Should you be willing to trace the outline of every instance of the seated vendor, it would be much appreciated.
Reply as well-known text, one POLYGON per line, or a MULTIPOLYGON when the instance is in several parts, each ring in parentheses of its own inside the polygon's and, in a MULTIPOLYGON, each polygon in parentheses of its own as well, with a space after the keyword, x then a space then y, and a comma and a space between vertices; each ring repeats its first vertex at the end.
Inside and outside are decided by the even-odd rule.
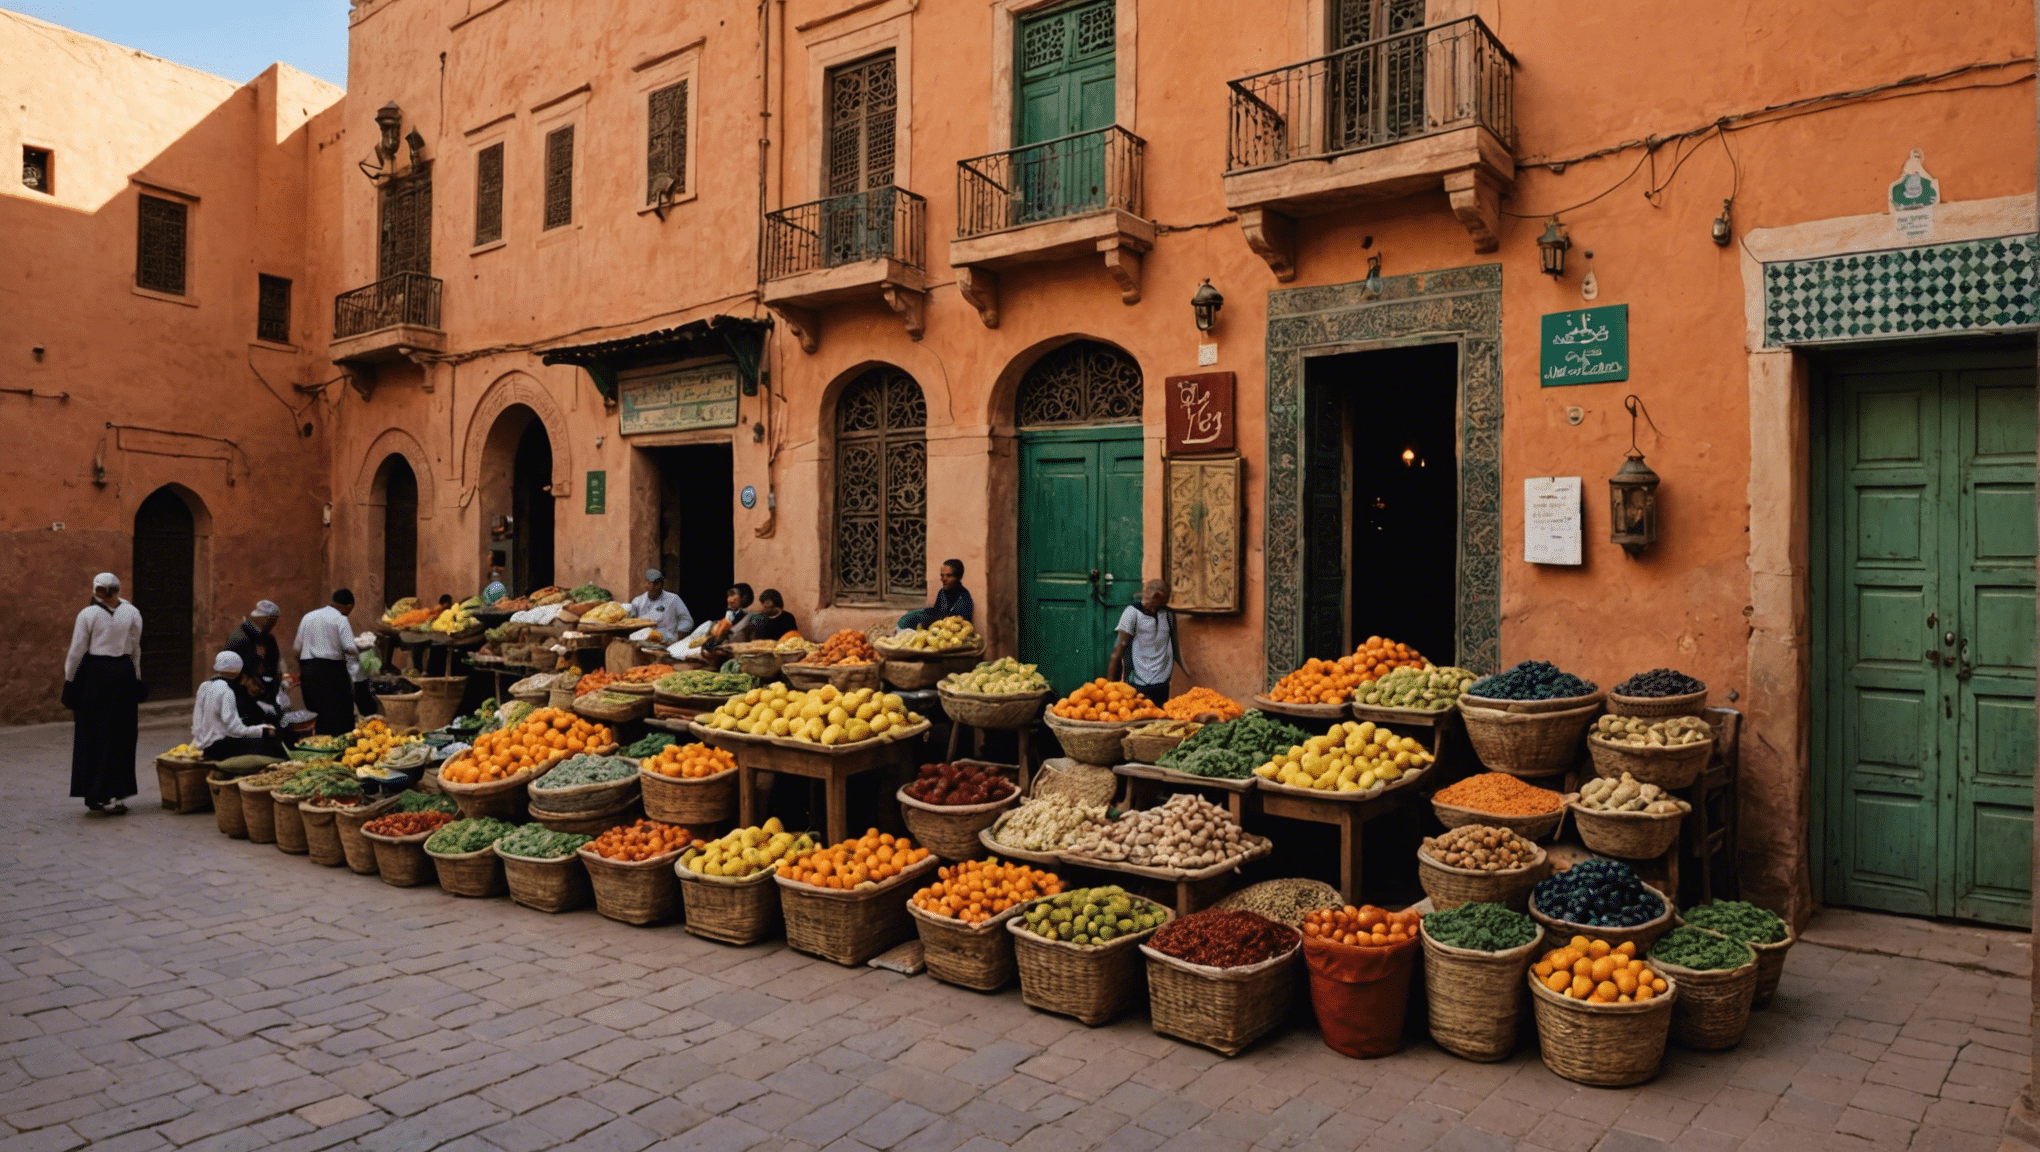
POLYGON ((670 656, 682 660, 706 659, 710 653, 728 643, 733 629, 744 620, 753 601, 753 592, 748 584, 738 583, 726 590, 726 607, 722 614, 704 621, 684 638, 671 645, 668 650, 670 656))
POLYGON ((261 754, 283 759, 285 754, 276 737, 277 727, 249 723, 248 716, 260 716, 259 706, 252 694, 242 687, 244 661, 234 652, 221 652, 215 658, 213 676, 200 687, 194 699, 191 743, 202 750, 205 759, 216 762, 239 756, 261 754))
POLYGON ((733 640, 778 640, 797 629, 797 623, 793 614, 785 609, 780 593, 775 589, 768 588, 758 595, 759 611, 750 614, 733 632, 733 640))
POLYGON ((940 569, 940 586, 930 607, 909 612, 900 618, 897 626, 902 629, 916 629, 953 616, 972 622, 974 615, 974 600, 963 584, 964 566, 960 559, 948 559, 943 562, 940 569))

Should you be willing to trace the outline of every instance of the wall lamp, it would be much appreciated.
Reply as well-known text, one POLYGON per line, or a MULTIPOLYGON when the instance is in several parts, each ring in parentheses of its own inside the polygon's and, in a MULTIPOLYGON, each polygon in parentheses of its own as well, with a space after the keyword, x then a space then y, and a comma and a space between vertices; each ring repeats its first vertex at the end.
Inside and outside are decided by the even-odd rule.
POLYGON ((1640 556, 1657 538, 1657 506, 1655 493, 1660 482, 1658 475, 1645 464, 1643 455, 1636 445, 1636 420, 1639 413, 1657 431, 1639 397, 1632 394, 1625 398, 1624 404, 1632 418, 1632 444, 1619 471, 1609 481, 1611 505, 1611 541, 1621 546, 1633 558, 1640 556))
POLYGON ((1537 241, 1540 252, 1541 269, 1545 274, 1562 279, 1565 271, 1565 253, 1572 246, 1569 236, 1560 230, 1559 219, 1555 216, 1550 219, 1544 232, 1537 241))
POLYGON ((1224 302, 1222 294, 1212 286, 1208 278, 1205 278, 1192 297, 1191 303, 1197 329, 1202 332, 1208 332, 1213 328, 1224 302))

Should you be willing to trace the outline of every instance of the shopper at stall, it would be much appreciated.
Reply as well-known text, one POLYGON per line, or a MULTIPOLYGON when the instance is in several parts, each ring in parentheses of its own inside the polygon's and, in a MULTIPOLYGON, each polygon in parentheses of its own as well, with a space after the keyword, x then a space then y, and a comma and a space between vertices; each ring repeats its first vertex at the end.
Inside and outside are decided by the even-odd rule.
POLYGON ((122 799, 136 793, 134 767, 138 730, 138 705, 146 692, 139 675, 139 643, 144 625, 139 611, 119 594, 122 585, 113 573, 100 573, 94 578, 92 601, 78 613, 64 667, 63 705, 75 714, 70 795, 83 800, 90 811, 111 815, 126 813, 122 799))
POLYGON ((670 639, 684 635, 694 628, 694 620, 685 604, 677 595, 664 591, 663 574, 658 568, 650 568, 644 571, 646 591, 631 601, 628 608, 632 618, 647 619, 662 638, 670 639))
POLYGON ((333 593, 330 604, 307 614, 297 627, 295 643, 306 706, 317 715, 316 731, 322 735, 343 735, 355 724, 355 701, 354 682, 360 679, 359 646, 347 620, 356 600, 350 590, 342 587, 333 593))
POLYGON ((273 707, 279 717, 290 709, 287 678, 283 666, 279 642, 274 635, 274 629, 280 617, 280 608, 272 601, 262 600, 237 627, 227 643, 226 650, 241 657, 245 676, 251 677, 261 685, 255 696, 273 707))
POLYGON ((1123 668, 1128 684, 1159 705, 1168 700, 1174 669, 1180 665, 1187 677, 1192 673, 1181 658, 1176 613, 1166 607, 1170 592, 1167 582, 1151 578, 1144 584, 1141 599, 1125 609, 1117 626, 1118 640, 1110 657, 1107 679, 1120 680, 1123 668))
POLYGON ((732 629, 744 620, 753 601, 753 594, 749 584, 739 583, 726 590, 726 610, 719 616, 702 622, 687 637, 672 644, 668 650, 670 657, 681 660, 704 659, 727 643, 732 629))
POLYGON ((501 553, 492 553, 488 579, 480 595, 483 606, 492 606, 509 595, 509 589, 504 572, 504 561, 501 553))
POLYGON ((974 602, 970 593, 963 585, 964 566, 961 560, 952 558, 944 561, 940 569, 940 586, 930 607, 909 612, 900 618, 897 626, 902 629, 914 629, 953 616, 960 617, 968 621, 974 619, 974 602))
POLYGON ((205 759, 216 762, 241 755, 271 755, 281 760, 286 754, 275 737, 278 730, 275 725, 254 723, 250 718, 251 709, 259 714, 260 705, 247 685, 255 681, 245 673, 242 657, 230 650, 216 654, 213 675, 198 690, 193 705, 191 743, 202 750, 205 759))
POLYGON ((758 595, 759 611, 751 613, 733 632, 733 640, 777 640, 798 629, 794 614, 785 610, 779 590, 767 588, 758 595))

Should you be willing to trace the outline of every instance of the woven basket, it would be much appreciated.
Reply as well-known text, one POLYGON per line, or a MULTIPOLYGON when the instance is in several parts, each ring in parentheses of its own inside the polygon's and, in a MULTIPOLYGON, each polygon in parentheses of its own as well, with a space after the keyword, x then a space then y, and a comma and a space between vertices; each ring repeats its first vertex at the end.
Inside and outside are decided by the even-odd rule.
POLYGON ((541 808, 534 803, 526 809, 531 819, 551 831, 596 836, 612 828, 633 823, 644 814, 640 797, 631 795, 613 808, 598 812, 557 813, 541 808))
POLYGON ((421 692, 377 696, 377 700, 386 723, 393 729, 399 730, 418 727, 418 706, 423 697, 421 692))
POLYGON ((907 662, 970 661, 960 669, 967 672, 982 661, 985 647, 981 636, 976 643, 966 647, 942 649, 919 649, 901 646, 892 642, 900 630, 881 636, 872 634, 882 630, 876 626, 865 634, 879 656, 885 660, 907 662))
POLYGON ((466 687, 466 676, 423 677, 416 680, 423 694, 417 705, 416 723, 422 729, 428 731, 443 728, 461 712, 459 706, 466 687))
POLYGON ((1672 1015, 1671 1036, 1684 1047, 1706 1051, 1723 1050, 1738 1046, 1743 1038, 1753 1005, 1757 979, 1757 967, 1753 950, 1751 961, 1732 970, 1697 970, 1652 959, 1648 962, 1665 976, 1669 986, 1675 979, 1679 992, 1672 1015))
POLYGON ((482 898, 506 895, 508 891, 504 868, 493 844, 473 852, 456 854, 446 854, 424 849, 433 861, 440 887, 448 894, 461 897, 482 898))
POLYGON ((1535 854, 1531 863, 1513 870, 1493 872, 1447 866, 1420 849, 1417 854, 1418 878, 1436 910, 1443 911, 1471 903, 1498 903, 1518 912, 1524 911, 1534 885, 1550 873, 1550 863, 1544 850, 1532 844, 1535 854))
POLYGON ((1267 714, 1330 723, 1344 719, 1348 713, 1349 704, 1345 701, 1328 704, 1304 704, 1276 701, 1264 695, 1256 694, 1251 697, 1253 707, 1267 714))
POLYGON ((1708 692, 1705 688, 1697 692, 1669 697, 1642 697, 1626 696, 1610 692, 1607 697, 1608 710, 1615 715, 1654 719, 1682 716, 1704 717, 1708 692))
POLYGON ((211 795, 205 782, 217 765, 207 760, 187 761, 160 757, 155 760, 162 806, 179 814, 189 814, 204 810, 211 805, 211 795))
POLYGON ((1156 1032, 1206 1047, 1231 1058, 1288 1018, 1293 1005, 1297 984, 1295 969, 1301 954, 1301 940, 1285 954, 1252 966, 1217 968, 1190 964, 1142 944, 1139 951, 1145 957, 1152 1026, 1156 1032))
POLYGON ((1664 855, 1677 841, 1681 825, 1691 807, 1682 800, 1683 810, 1677 813, 1609 812, 1587 808, 1578 801, 1577 794, 1568 794, 1567 807, 1587 848, 1602 855, 1635 860, 1654 859, 1664 855))
POLYGON ((210 793, 217 826, 222 834, 234 838, 247 839, 248 831, 243 812, 240 790, 234 778, 218 778, 208 775, 206 785, 210 793))
POLYGON ((1017 806, 1021 794, 1015 785, 1005 799, 984 804, 957 806, 930 804, 910 797, 903 786, 896 794, 907 829, 915 843, 928 847, 938 856, 953 861, 976 859, 988 854, 978 831, 991 827, 1007 811, 1017 806))
POLYGON ((610 723, 626 723, 643 719, 651 715, 653 700, 649 694, 629 694, 629 701, 603 700, 606 689, 577 697, 572 709, 578 716, 610 723))
POLYGON ((1596 775, 1606 778, 1619 778, 1625 771, 1640 783, 1651 783, 1667 790, 1689 787, 1705 769, 1713 751, 1712 741, 1698 741, 1681 745, 1623 745, 1606 740, 1596 733, 1588 736, 1588 744, 1596 775))
POLYGON ((576 697, 573 687, 555 687, 548 689, 545 699, 546 706, 562 711, 573 712, 576 697))
POLYGON ((455 801, 463 817, 487 817, 515 821, 520 818, 528 802, 528 783, 564 760, 568 754, 562 750, 542 762, 499 781, 474 784, 455 783, 444 778, 444 769, 449 765, 457 763, 468 754, 464 752, 441 766, 440 785, 443 792, 455 801))
POLYGON ((953 692, 945 688, 938 688, 938 696, 944 712, 954 723, 985 730, 1013 730, 1031 727, 1054 694, 1049 691, 1001 695, 977 695, 953 692))
POLYGON ((906 906, 911 895, 940 864, 940 858, 932 854, 884 882, 847 890, 822 888, 782 877, 775 871, 787 941, 793 949, 847 966, 857 966, 915 934, 906 906))
POLYGON ((274 843, 278 850, 287 854, 306 855, 310 851, 300 805, 302 801, 298 798, 286 797, 272 790, 269 797, 273 815, 274 843))
POLYGON ((1056 736, 1065 754, 1078 763, 1109 766, 1123 761, 1123 741, 1126 733, 1145 721, 1091 721, 1067 719, 1046 711, 1042 716, 1051 732, 1056 736))
MULTIPOLYGON (((1756 954, 1756 977, 1753 1001, 1753 1008, 1764 1008, 1773 996, 1780 981, 1785 960, 1797 937, 1788 924, 1786 940, 1774 944, 1751 941, 1742 942, 1756 954)), ((1683 926, 1689 924, 1682 916, 1675 916, 1675 922, 1683 926)))
POLYGON ((1664 911, 1657 917, 1640 925, 1628 927, 1593 926, 1573 923, 1545 915, 1538 909, 1533 891, 1526 907, 1527 913, 1557 940, 1568 940, 1575 935, 1604 940, 1613 948, 1627 942, 1634 942, 1637 955, 1642 956, 1656 939, 1671 927, 1674 913, 1672 902, 1658 893, 1665 906, 1664 911))
MULTIPOLYGON (((1556 831, 1565 815, 1563 803, 1548 813, 1532 816, 1502 815, 1446 804, 1433 798, 1432 803, 1433 810, 1440 822, 1448 829, 1470 824, 1478 824, 1506 828, 1525 839, 1534 840, 1543 839, 1556 831)), ((1553 797, 1559 797, 1559 793, 1553 792, 1553 797)))
POLYGON ((549 859, 518 856, 498 851, 510 899, 517 904, 546 913, 561 913, 586 907, 593 902, 592 889, 586 868, 577 856, 549 859))
POLYGON ((1024 919, 1016 916, 1005 924, 1014 939, 1015 959, 1024 1003, 1038 1009, 1068 1016, 1093 1027, 1106 1023, 1137 1002, 1146 992, 1143 959, 1136 947, 1157 929, 1120 936, 1103 945, 1079 946, 1068 942, 1047 940, 1024 929, 1024 919))
POLYGON ((1586 695, 1544 700, 1515 700, 1485 697, 1463 693, 1459 700, 1471 706, 1488 710, 1528 714, 1535 714, 1570 711, 1590 705, 1600 705, 1608 695, 1604 689, 1586 695))
POLYGON ((374 875, 378 869, 374 848, 362 830, 362 826, 368 821, 393 811, 398 805, 398 796, 390 796, 373 804, 336 810, 335 823, 347 865, 355 874, 374 875))
POLYGON ((672 867, 682 854, 679 849, 642 862, 614 861, 598 855, 584 846, 577 852, 589 876, 597 911, 603 916, 626 924, 649 925, 668 920, 682 911, 679 881, 672 867))
POLYGON ((431 830, 401 837, 393 837, 369 833, 364 828, 362 835, 373 846, 378 874, 385 883, 399 887, 413 887, 432 882, 435 872, 435 862, 424 850, 424 842, 431 835, 431 830))
POLYGON ((983 651, 981 647, 960 652, 924 654, 916 658, 887 656, 881 663, 882 680, 900 691, 913 691, 932 688, 949 675, 971 671, 982 661, 983 651))
POLYGON ((733 768, 705 777, 695 778, 673 777, 640 768, 640 782, 645 815, 652 819, 696 829, 733 821, 739 809, 738 783, 741 772, 733 768))
POLYGON ((1480 1062, 1495 1062, 1509 1057, 1517 1046, 1530 997, 1525 977, 1546 936, 1541 929, 1529 943, 1503 952, 1484 952, 1443 945, 1422 931, 1430 1033, 1441 1048, 1463 1058, 1480 1062))
POLYGON ((547 788, 544 775, 528 784, 528 797, 532 807, 563 815, 600 812, 614 809, 637 797, 641 791, 639 775, 630 775, 617 780, 557 788, 547 788))
POLYGON ((251 843, 270 844, 275 842, 274 809, 270 798, 274 786, 251 788, 238 782, 234 786, 241 794, 241 808, 245 835, 251 843))
POLYGON ((1302 905, 1307 910, 1294 912, 1293 916, 1267 917, 1300 930, 1308 908, 1335 908, 1345 904, 1344 896, 1334 887, 1319 881, 1284 878, 1260 882, 1222 897, 1212 907, 1219 910, 1240 909, 1254 911, 1265 916, 1255 905, 1265 896, 1271 896, 1276 889, 1295 888, 1313 893, 1316 901, 1314 905, 1302 905))
POLYGON ((307 854, 312 863, 330 867, 339 867, 347 863, 344 847, 341 841, 335 819, 338 808, 300 803, 299 814, 307 845, 307 854))
POLYGON ((741 671, 762 682, 769 680, 779 675, 782 666, 780 654, 774 652, 741 652, 733 654, 741 671))
POLYGON ((1127 761, 1143 764, 1157 764, 1161 756, 1177 747, 1187 736, 1140 735, 1129 732, 1122 741, 1123 755, 1127 761))
POLYGON ((1641 1083, 1655 1076, 1661 1064, 1679 984, 1667 975, 1667 992, 1640 1003, 1595 1004, 1563 997, 1527 975, 1525 981, 1532 999, 1543 1062, 1557 1075, 1579 1083, 1600 1086, 1623 1086, 1641 1083))
POLYGON ((846 693, 863 689, 878 690, 881 678, 881 665, 877 663, 860 665, 812 665, 804 663, 782 663, 779 670, 794 687, 803 690, 814 690, 831 684, 840 692, 846 693))
POLYGON ((781 899, 773 878, 776 870, 768 867, 743 878, 710 877, 688 870, 684 865, 696 854, 690 849, 674 866, 682 896, 686 931, 697 936, 742 947, 777 934, 782 926, 781 899))
POLYGON ((1481 763, 1490 769, 1518 776, 1547 776, 1567 771, 1577 758, 1581 737, 1602 709, 1599 700, 1571 710, 1538 712, 1505 712, 1470 705, 1463 696, 1459 704, 1469 742, 1481 763))
POLYGON ((978 991, 994 993, 1013 981, 1016 971, 1013 941, 1004 924, 1020 913, 1023 906, 1018 904, 974 926, 951 917, 936 916, 909 902, 907 910, 920 937, 927 974, 943 982, 978 991))

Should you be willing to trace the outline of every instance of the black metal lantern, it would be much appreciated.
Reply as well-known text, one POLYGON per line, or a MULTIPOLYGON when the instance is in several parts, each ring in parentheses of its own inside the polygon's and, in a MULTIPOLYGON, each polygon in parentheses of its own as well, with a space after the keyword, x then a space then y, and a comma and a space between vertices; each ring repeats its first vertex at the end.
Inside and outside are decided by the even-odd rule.
POLYGON ((1546 274, 1558 278, 1563 278, 1565 267, 1565 253, 1572 246, 1569 237, 1561 231, 1558 219, 1554 216, 1550 219, 1544 232, 1537 241, 1540 251, 1541 270, 1546 274))
POLYGON ((1211 286, 1207 277, 1194 294, 1191 302, 1197 330, 1208 332, 1214 326, 1217 316, 1223 305, 1224 299, 1221 293, 1211 286))
MULTIPOLYGON (((1643 453, 1635 445, 1635 421, 1641 407, 1640 399, 1633 394, 1625 399, 1625 405, 1632 418, 1632 446, 1625 455, 1625 463, 1609 481, 1611 508, 1611 541, 1621 546, 1632 557, 1638 556, 1657 540, 1657 510, 1656 491, 1661 478, 1645 464, 1643 453)), ((1657 431, 1646 410, 1643 417, 1657 431)))

